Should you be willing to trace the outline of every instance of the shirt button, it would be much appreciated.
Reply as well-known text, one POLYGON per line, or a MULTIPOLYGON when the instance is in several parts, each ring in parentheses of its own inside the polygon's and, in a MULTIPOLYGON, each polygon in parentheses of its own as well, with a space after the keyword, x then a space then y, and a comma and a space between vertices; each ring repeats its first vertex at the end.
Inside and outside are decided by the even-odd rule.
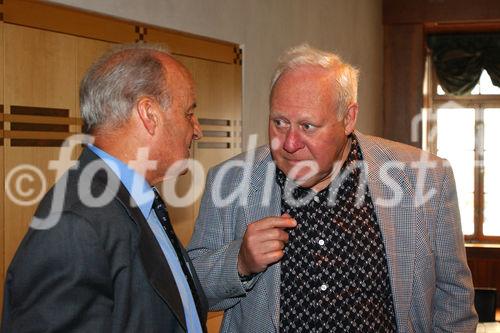
POLYGON ((320 239, 318 242, 319 245, 322 246, 325 244, 324 240, 320 239))
POLYGON ((323 291, 325 291, 327 289, 327 285, 326 284, 322 284, 324 285, 321 285, 320 289, 323 291))

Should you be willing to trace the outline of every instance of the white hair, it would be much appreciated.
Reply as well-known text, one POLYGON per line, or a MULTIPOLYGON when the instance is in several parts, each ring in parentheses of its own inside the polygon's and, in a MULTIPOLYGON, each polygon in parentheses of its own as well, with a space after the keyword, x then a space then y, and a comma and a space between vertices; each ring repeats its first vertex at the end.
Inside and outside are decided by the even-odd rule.
POLYGON ((327 70, 331 70, 334 74, 335 80, 335 87, 332 87, 332 93, 337 93, 337 117, 339 120, 343 119, 350 105, 357 102, 357 95, 359 71, 348 63, 343 62, 341 58, 336 54, 323 51, 311 47, 307 44, 303 44, 289 49, 279 58, 278 64, 271 83, 271 97, 276 83, 282 75, 286 72, 302 66, 319 66, 327 70))

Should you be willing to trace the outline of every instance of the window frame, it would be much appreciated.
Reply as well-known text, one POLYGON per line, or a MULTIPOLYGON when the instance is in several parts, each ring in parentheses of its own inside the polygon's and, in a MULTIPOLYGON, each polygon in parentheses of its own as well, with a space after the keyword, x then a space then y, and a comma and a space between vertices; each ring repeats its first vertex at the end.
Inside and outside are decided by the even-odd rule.
POLYGON ((500 95, 471 95, 465 96, 437 95, 438 80, 432 64, 430 52, 427 57, 426 70, 426 78, 424 82, 424 98, 426 103, 427 119, 423 133, 424 133, 423 148, 435 154, 437 153, 437 139, 438 135, 437 130, 437 110, 442 107, 451 108, 471 108, 475 109, 475 122, 474 129, 475 133, 474 146, 474 157, 475 161, 474 172, 474 233, 471 235, 463 235, 467 243, 489 243, 500 244, 500 236, 487 236, 483 234, 484 212, 484 158, 483 154, 484 142, 484 125, 483 120, 485 108, 500 108, 500 95), (450 102, 455 102, 456 104, 449 105, 450 102))

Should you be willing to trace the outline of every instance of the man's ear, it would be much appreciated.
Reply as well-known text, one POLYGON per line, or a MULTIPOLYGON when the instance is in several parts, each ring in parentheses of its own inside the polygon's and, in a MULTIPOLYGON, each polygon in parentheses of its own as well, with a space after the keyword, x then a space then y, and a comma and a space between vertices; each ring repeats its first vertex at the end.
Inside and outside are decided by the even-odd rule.
POLYGON ((148 97, 141 97, 136 104, 136 111, 143 125, 146 130, 150 135, 154 135, 157 128, 159 124, 159 119, 157 113, 157 107, 156 103, 152 98, 148 97))
POLYGON ((356 103, 352 103, 354 104, 349 105, 345 116, 343 120, 344 123, 345 133, 346 136, 350 135, 355 129, 357 119, 358 109, 358 104, 356 103))

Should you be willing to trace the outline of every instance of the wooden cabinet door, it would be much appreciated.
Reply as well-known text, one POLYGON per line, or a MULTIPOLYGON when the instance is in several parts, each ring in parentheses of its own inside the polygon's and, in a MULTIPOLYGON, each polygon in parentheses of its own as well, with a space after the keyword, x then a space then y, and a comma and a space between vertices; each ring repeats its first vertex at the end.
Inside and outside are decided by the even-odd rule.
POLYGON ((25 234, 39 200, 55 181, 55 171, 49 170, 49 161, 58 159, 60 143, 70 134, 71 115, 75 114, 76 88, 76 37, 68 35, 4 23, 5 67, 4 81, 9 83, 4 87, 4 117, 8 117, 4 124, 4 156, 5 176, 10 176, 8 185, 11 190, 10 194, 5 197, 5 268, 9 264, 21 240, 25 234))

